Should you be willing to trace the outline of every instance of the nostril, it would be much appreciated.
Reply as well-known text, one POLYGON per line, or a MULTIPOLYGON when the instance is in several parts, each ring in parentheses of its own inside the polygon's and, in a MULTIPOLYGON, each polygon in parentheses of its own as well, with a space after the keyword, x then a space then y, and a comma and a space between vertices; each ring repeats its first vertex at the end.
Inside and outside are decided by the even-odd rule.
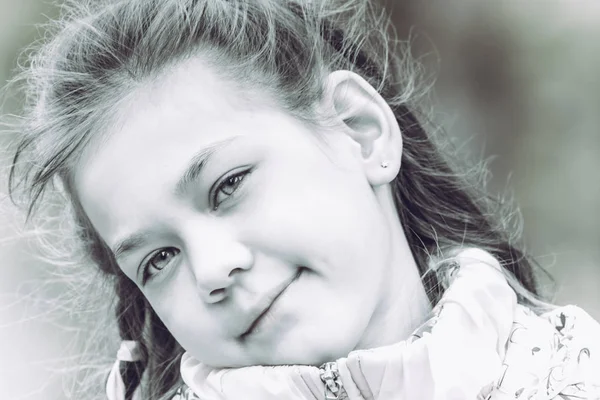
POLYGON ((231 277, 235 275, 244 271, 244 269, 242 268, 235 268, 229 273, 229 277, 231 277))
POLYGON ((220 289, 216 289, 210 292, 209 296, 212 298, 215 297, 220 297, 225 296, 226 292, 226 289, 224 288, 218 288, 220 289))

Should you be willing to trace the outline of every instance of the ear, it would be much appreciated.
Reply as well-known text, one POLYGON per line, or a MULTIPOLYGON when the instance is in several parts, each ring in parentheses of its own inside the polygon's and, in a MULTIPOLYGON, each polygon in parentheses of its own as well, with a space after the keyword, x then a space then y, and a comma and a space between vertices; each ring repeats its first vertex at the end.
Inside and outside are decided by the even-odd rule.
POLYGON ((324 106, 327 111, 348 135, 350 139, 360 146, 360 160, 362 164, 367 178, 371 186, 379 186, 391 182, 397 175, 400 169, 402 150, 402 138, 400 129, 395 116, 387 103, 377 91, 364 79, 353 71, 339 70, 329 74, 325 82, 323 98, 324 106))

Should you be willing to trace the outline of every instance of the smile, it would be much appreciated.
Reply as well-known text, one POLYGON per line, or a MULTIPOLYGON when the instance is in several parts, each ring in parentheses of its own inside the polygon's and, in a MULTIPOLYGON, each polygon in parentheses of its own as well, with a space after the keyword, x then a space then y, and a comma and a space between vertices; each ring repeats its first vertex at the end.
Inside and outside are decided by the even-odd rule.
POLYGON ((255 307, 256 316, 251 319, 251 323, 244 333, 243 332, 240 336, 241 341, 245 340, 262 329, 265 322, 266 316, 270 314, 275 304, 285 292, 289 286, 297 280, 305 269, 301 267, 291 280, 280 286, 273 291, 274 296, 272 295, 267 296, 267 300, 259 303, 259 307, 255 307))

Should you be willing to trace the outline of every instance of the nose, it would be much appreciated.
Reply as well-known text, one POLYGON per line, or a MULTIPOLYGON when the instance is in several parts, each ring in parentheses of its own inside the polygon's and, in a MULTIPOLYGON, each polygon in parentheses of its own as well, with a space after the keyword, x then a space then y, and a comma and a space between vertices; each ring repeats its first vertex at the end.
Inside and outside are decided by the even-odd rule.
POLYGON ((197 237, 188 248, 188 261, 196 281, 196 285, 203 300, 208 303, 217 303, 226 298, 239 278, 237 275, 252 268, 254 257, 252 251, 245 245, 232 237, 222 233, 214 233, 205 240, 201 240, 197 237))

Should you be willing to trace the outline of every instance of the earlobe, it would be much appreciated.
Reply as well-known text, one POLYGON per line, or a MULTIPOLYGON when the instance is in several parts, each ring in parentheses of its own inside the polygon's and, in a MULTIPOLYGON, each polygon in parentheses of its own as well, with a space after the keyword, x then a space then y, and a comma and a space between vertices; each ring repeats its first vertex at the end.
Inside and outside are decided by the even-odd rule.
POLYGON ((360 146, 361 161, 367 178, 372 186, 377 186, 391 182, 399 172, 402 149, 402 136, 395 115, 383 97, 363 78, 354 72, 343 70, 338 70, 329 74, 326 80, 323 98, 324 107, 354 142, 360 146))

